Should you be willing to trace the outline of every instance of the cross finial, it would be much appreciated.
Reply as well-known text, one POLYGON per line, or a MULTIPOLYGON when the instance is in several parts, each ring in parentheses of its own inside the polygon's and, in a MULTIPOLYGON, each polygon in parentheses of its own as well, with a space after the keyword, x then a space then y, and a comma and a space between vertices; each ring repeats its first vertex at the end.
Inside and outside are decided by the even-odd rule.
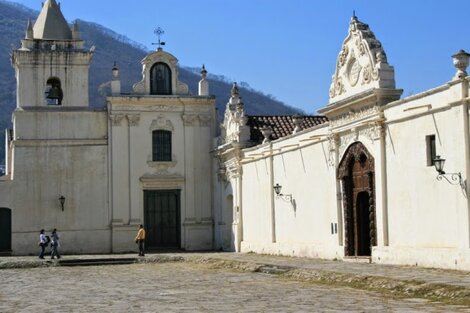
POLYGON ((158 42, 156 43, 152 43, 152 45, 158 45, 158 50, 160 50, 163 48, 161 47, 165 45, 165 42, 161 41, 161 36, 165 33, 163 29, 161 27, 157 27, 154 31, 154 33, 157 37, 158 38, 158 42))

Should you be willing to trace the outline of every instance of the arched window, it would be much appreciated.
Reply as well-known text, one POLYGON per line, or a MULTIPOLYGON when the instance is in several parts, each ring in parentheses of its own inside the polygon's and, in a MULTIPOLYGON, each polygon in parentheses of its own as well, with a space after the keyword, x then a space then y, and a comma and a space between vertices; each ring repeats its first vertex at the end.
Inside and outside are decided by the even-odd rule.
POLYGON ((46 100, 48 105, 61 105, 62 103, 63 97, 63 93, 61 87, 61 83, 59 79, 57 78, 49 78, 47 81, 46 91, 45 92, 46 100))
POLYGON ((163 130, 156 130, 152 132, 152 148, 153 154, 152 161, 171 161, 172 148, 171 139, 172 135, 171 131, 163 130))
POLYGON ((151 69, 150 74, 151 72, 150 79, 151 89, 150 93, 154 95, 172 95, 172 88, 171 83, 172 79, 171 74, 171 70, 167 64, 159 62, 154 64, 151 69))

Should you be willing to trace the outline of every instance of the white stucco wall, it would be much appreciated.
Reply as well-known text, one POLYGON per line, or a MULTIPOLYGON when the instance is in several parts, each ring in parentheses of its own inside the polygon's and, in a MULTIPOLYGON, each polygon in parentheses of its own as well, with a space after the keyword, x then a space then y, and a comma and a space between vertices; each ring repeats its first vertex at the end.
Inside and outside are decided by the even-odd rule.
POLYGON ((61 236, 62 249, 63 253, 100 252, 108 252, 110 248, 109 215, 107 188, 108 172, 107 163, 106 112, 43 112, 39 113, 23 112, 16 112, 14 121, 15 137, 12 143, 13 150, 14 172, 10 183, 12 192, 9 196, 12 212, 12 238, 13 254, 36 254, 38 249, 37 245, 39 230, 43 227, 48 234, 53 228, 57 228, 61 236), (58 199, 62 194, 66 198, 63 212, 58 199), (80 120, 92 121, 81 125, 80 120), (41 123, 32 122, 37 120, 45 122, 41 123), (31 124, 34 131, 28 129, 31 124), (50 120, 55 122, 46 123, 50 120))
POLYGON ((272 143, 272 150, 268 144, 249 149, 244 151, 246 159, 243 166, 243 234, 242 251, 301 256, 332 258, 342 257, 342 250, 338 244, 338 234, 331 232, 331 223, 338 223, 336 194, 335 171, 334 167, 329 164, 328 145, 325 134, 326 127, 304 132, 298 135, 282 139, 272 143), (277 183, 282 186, 282 194, 292 196, 292 201, 287 197, 276 197, 272 188, 277 183), (258 157, 267 151, 273 151, 273 156, 258 157), (257 160, 250 161, 250 155, 258 156, 257 160), (271 157, 273 163, 271 172, 271 157), (316 137, 324 139, 311 139, 316 137))
POLYGON ((215 115, 213 97, 140 96, 136 97, 109 97, 111 122, 112 180, 113 226, 114 239, 113 246, 115 251, 127 251, 136 247, 132 240, 119 242, 118 238, 133 238, 136 226, 144 223, 144 190, 180 190, 181 248, 189 250, 200 250, 213 249, 212 175, 211 160, 210 154, 214 128, 215 115), (172 162, 152 162, 152 131, 157 129, 172 131, 172 162), (117 174, 123 171, 123 175, 117 174))
POLYGON ((449 173, 460 172, 465 181, 466 162, 465 141, 464 133, 470 131, 464 127, 464 112, 460 101, 461 93, 461 84, 451 83, 399 102, 390 104, 385 113, 387 120, 387 167, 390 247, 375 250, 374 261, 382 262, 453 268, 464 268, 469 264, 468 253, 468 208, 464 190, 458 185, 452 185, 444 180, 438 182, 435 167, 427 165, 426 135, 436 135, 436 154, 446 159, 445 171, 449 173))
MULTIPOLYGON (((336 179, 336 171, 344 155, 352 144, 361 142, 374 159, 375 224, 377 229, 377 245, 372 248, 372 262, 464 269, 470 269, 468 201, 463 187, 436 180, 437 173, 434 166, 427 166, 426 135, 436 135, 436 153, 446 159, 445 169, 447 173, 460 173, 465 182, 468 171, 468 157, 466 147, 469 132, 462 99, 469 91, 465 81, 454 81, 432 90, 384 105, 384 113, 375 102, 354 102, 355 109, 350 112, 338 107, 340 119, 329 125, 312 129, 272 142, 241 150, 241 193, 237 194, 237 180, 225 181, 234 189, 218 188, 223 194, 219 201, 221 208, 224 196, 234 193, 234 202, 241 198, 242 204, 242 230, 234 229, 234 237, 242 233, 241 251, 276 254, 328 258, 344 258, 344 211, 341 184, 336 179), (282 193, 292 195, 295 205, 287 199, 278 199, 271 188, 277 183, 282 186, 282 193), (338 234, 332 234, 331 224, 338 223, 338 234), (329 138, 338 138, 329 142, 329 138)), ((219 147, 221 159, 227 167, 231 163, 230 158, 224 158, 224 147, 219 147)))

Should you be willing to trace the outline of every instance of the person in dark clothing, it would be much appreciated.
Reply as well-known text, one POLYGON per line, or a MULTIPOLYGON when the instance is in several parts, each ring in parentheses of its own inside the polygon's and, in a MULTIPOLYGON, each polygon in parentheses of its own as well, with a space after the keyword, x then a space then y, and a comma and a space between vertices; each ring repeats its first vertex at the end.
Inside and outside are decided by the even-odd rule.
POLYGON ((60 259, 59 248, 60 247, 59 240, 59 236, 56 229, 55 228, 52 232, 51 237, 51 242, 52 240, 51 247, 51 259, 54 259, 54 255, 55 256, 59 259, 60 259))

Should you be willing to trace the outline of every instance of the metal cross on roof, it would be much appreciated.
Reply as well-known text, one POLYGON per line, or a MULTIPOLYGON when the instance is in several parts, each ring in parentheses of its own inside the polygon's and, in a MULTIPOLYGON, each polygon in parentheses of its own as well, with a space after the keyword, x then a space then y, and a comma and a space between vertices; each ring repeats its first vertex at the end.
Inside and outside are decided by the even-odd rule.
POLYGON ((158 42, 156 43, 152 43, 152 45, 158 45, 158 49, 162 49, 160 48, 165 45, 165 42, 161 41, 161 36, 165 33, 163 29, 161 27, 157 27, 154 31, 154 33, 157 37, 158 38, 158 42))

